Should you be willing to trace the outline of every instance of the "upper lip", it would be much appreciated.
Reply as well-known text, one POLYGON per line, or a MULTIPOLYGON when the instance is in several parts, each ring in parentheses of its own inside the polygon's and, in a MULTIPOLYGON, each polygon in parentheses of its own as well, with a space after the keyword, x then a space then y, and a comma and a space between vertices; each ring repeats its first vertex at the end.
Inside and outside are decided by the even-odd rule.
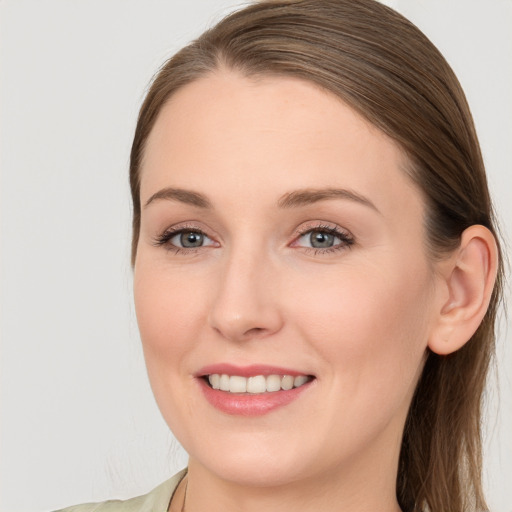
POLYGON ((235 375, 237 376, 250 377, 260 375, 268 376, 269 375, 291 375, 289 376, 311 375, 310 373, 283 367, 261 364, 256 364, 241 366, 228 363, 218 363, 202 367, 195 375, 197 377, 202 377, 214 374, 226 374, 231 376, 235 375))

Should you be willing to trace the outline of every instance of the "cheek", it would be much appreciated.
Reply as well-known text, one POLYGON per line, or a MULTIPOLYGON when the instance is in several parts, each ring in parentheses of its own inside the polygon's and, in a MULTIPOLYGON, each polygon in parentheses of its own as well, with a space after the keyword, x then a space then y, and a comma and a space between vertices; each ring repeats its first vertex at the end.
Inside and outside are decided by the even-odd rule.
POLYGON ((404 261, 403 264, 374 267, 365 266, 364 270, 351 269, 331 275, 317 276, 307 295, 302 297, 295 305, 295 317, 305 319, 301 324, 305 335, 315 345, 323 360, 331 362, 335 380, 342 382, 344 389, 350 389, 351 393, 358 394, 364 388, 365 392, 380 394, 391 391, 393 387, 403 387, 404 392, 414 385, 427 343, 428 332, 429 284, 429 274, 424 267, 408 268, 404 261))
POLYGON ((178 362, 186 349, 190 349, 198 339, 199 330, 205 325, 206 319, 205 297, 206 291, 204 286, 198 287, 197 281, 191 282, 183 273, 166 271, 141 261, 136 266, 134 277, 134 296, 137 319, 149 373, 156 366, 162 366, 169 362, 178 362))
POLYGON ((172 431, 182 439, 186 439, 187 432, 182 429, 195 414, 193 402, 183 398, 190 395, 183 391, 183 383, 190 383, 188 358, 201 337, 200 333, 206 323, 205 308, 205 288, 199 289, 196 281, 192 282, 184 277, 184 273, 173 272, 151 264, 145 264, 142 256, 137 262, 134 275, 134 298, 138 324, 142 342, 147 371, 152 390, 162 414, 172 431), (181 388, 181 393, 169 392, 181 388))

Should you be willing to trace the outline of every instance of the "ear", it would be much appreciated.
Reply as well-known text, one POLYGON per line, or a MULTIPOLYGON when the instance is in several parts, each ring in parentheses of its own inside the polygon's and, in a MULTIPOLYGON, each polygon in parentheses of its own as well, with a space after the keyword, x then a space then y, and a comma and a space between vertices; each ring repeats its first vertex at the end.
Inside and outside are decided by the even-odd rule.
POLYGON ((437 317, 433 328, 430 333, 428 344, 429 348, 437 354, 444 355, 454 352, 463 346, 473 335, 479 326, 487 310, 496 278, 497 266, 497 248, 494 236, 488 229, 480 225, 473 225, 463 232, 460 245, 449 259, 441 263, 441 290, 439 303, 436 312, 437 317))

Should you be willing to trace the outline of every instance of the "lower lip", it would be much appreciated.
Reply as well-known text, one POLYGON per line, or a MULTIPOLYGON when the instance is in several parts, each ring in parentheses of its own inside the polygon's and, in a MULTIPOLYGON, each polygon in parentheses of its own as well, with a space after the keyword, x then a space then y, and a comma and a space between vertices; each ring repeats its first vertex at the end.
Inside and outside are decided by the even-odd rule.
POLYGON ((287 390, 257 394, 237 394, 213 389, 201 378, 198 379, 202 391, 208 402, 217 409, 227 414, 241 416, 260 416, 287 405, 297 399, 305 390, 309 388, 313 381, 311 381, 299 387, 287 390))

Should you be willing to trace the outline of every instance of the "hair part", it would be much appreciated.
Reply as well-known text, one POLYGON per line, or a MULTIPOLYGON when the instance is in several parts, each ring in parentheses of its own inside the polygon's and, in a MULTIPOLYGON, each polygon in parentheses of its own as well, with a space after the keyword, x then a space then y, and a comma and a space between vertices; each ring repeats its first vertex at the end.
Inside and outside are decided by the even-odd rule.
MULTIPOLYGON (((259 2, 229 15, 166 62, 154 79, 141 108, 131 151, 130 178, 133 206, 132 264, 135 263, 141 220, 140 177, 147 140, 162 108, 177 90, 200 78, 225 67, 251 77, 272 76, 294 77, 314 83, 338 97, 397 143, 407 156, 409 164, 405 171, 422 192, 426 205, 426 245, 433 261, 458 248, 462 231, 474 224, 484 225, 498 238, 482 157, 470 110, 458 80, 442 55, 420 30, 398 13, 374 0, 268 0, 259 2)), ((404 512, 488 510, 482 490, 481 406, 487 371, 494 352, 494 328, 498 306, 502 292, 503 266, 500 259, 497 280, 486 316, 473 337, 458 351, 445 357, 429 352, 410 409, 404 430, 397 481, 397 498, 404 512)))

